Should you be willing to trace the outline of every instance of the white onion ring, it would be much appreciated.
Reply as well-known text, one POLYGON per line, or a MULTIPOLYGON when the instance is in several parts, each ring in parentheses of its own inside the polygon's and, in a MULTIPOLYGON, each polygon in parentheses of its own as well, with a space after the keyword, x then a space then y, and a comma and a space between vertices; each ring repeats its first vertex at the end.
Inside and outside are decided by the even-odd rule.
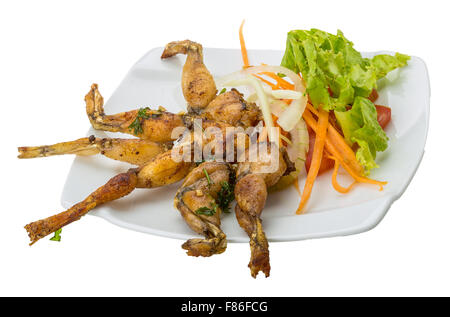
POLYGON ((292 90, 272 90, 271 93, 272 96, 277 99, 293 99, 291 100, 299 99, 301 98, 303 94, 299 92, 292 90))
POLYGON ((290 132, 292 145, 288 145, 286 149, 289 157, 291 161, 295 164, 297 170, 301 170, 303 167, 306 160, 306 155, 309 149, 309 135, 306 124, 303 119, 300 119, 298 123, 295 125, 294 129, 290 132))
POLYGON ((239 79, 232 80, 223 84, 230 86, 235 86, 250 85, 255 89, 257 97, 261 104, 260 106, 264 121, 266 126, 269 130, 269 140, 279 145, 279 141, 276 137, 271 128, 274 126, 271 115, 271 111, 267 95, 261 83, 257 78, 253 76, 247 75, 246 77, 239 79))
POLYGON ((280 73, 286 76, 293 82, 295 91, 302 93, 302 97, 298 99, 293 100, 289 107, 279 116, 277 124, 286 131, 291 131, 300 119, 306 107, 307 99, 305 93, 306 89, 303 81, 300 76, 285 67, 269 65, 257 66, 249 67, 240 71, 232 73, 221 78, 216 81, 217 86, 222 86, 231 81, 245 78, 249 75, 253 74, 257 74, 265 72, 272 72, 277 74, 280 73))

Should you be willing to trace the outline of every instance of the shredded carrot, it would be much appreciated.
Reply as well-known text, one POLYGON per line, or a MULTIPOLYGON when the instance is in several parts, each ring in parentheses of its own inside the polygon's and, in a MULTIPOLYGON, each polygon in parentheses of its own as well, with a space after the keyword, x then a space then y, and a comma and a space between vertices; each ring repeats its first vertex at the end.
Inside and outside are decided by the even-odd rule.
POLYGON ((324 146, 326 140, 328 124, 328 119, 329 113, 321 108, 318 114, 318 122, 316 128, 316 137, 314 145, 314 149, 310 168, 307 177, 300 203, 296 212, 297 214, 301 213, 309 198, 311 194, 313 185, 316 178, 318 174, 322 159, 324 146))
POLYGON ((281 144, 285 146, 287 145, 287 142, 282 139, 281 136, 283 136, 288 139, 289 139, 290 135, 290 133, 284 130, 279 126, 278 122, 278 118, 276 115, 272 114, 272 118, 274 126, 279 128, 279 133, 280 135, 279 140, 279 144, 281 144))
POLYGON ((298 182, 299 180, 297 175, 296 181, 295 179, 294 184, 294 186, 296 189, 300 197, 301 197, 301 192, 298 182))
POLYGON ((308 101, 307 106, 308 110, 310 111, 317 116, 318 116, 318 113, 317 109, 315 109, 308 101))
MULTIPOLYGON (((329 139, 331 143, 335 145, 335 149, 340 153, 339 157, 345 159, 345 162, 352 167, 354 171, 361 175, 364 173, 363 169, 357 160, 354 152, 341 135, 333 126, 332 124, 329 124, 327 135, 327 139, 329 139)), ((318 111, 309 103, 307 103, 307 109, 313 113, 318 117, 318 111)), ((310 127, 314 130, 312 126, 310 127)))
POLYGON ((355 181, 350 185, 347 187, 342 187, 337 180, 337 176, 339 167, 339 163, 340 164, 338 159, 332 156, 328 156, 329 158, 334 160, 335 161, 334 170, 332 176, 332 184, 335 190, 339 192, 344 194, 349 192, 357 182, 355 181))
MULTIPOLYGON (((340 162, 346 171, 359 183, 365 183, 377 185, 381 188, 378 189, 381 191, 383 190, 383 186, 387 184, 387 182, 379 181, 367 178, 363 176, 357 172, 349 165, 345 159, 340 158, 340 162)), ((330 142, 326 142, 326 145, 332 155, 339 157, 339 153, 335 146, 330 142)))
MULTIPOLYGON (((295 213, 300 214, 310 197, 314 183, 319 171, 322 161, 324 155, 335 161, 332 177, 332 184, 335 190, 341 193, 347 193, 353 188, 356 183, 366 183, 378 185, 381 191, 387 182, 378 181, 364 177, 364 169, 359 163, 353 150, 329 120, 329 113, 322 109, 316 110, 308 101, 307 106, 303 114, 303 118, 308 126, 313 129, 316 135, 311 163, 304 188, 303 193, 301 193, 298 182, 298 176, 294 184, 296 189, 301 197, 300 203, 295 213), (353 177, 354 182, 347 187, 341 186, 337 180, 337 176, 340 165, 353 177), (318 118, 317 122, 312 114, 318 118)), ((292 90, 296 87, 273 72, 261 72, 261 74, 252 74, 273 89, 279 89, 292 90), (259 75, 264 75, 274 80, 275 84, 259 75)), ((243 28, 245 20, 240 24, 239 35, 243 64, 243 68, 250 67, 247 51, 243 35, 243 28)), ((258 140, 267 139, 267 130, 265 126, 258 140)), ((288 104, 293 100, 285 100, 288 104)), ((301 73, 297 74, 303 79, 301 73)), ((281 145, 283 141, 279 140, 281 145)))
MULTIPOLYGON (((356 158, 356 156, 353 151, 348 145, 340 134, 329 123, 327 135, 325 141, 325 148, 333 157, 337 158, 346 171, 359 183, 366 183, 378 185, 380 187, 380 191, 383 190, 383 186, 388 183, 371 179, 362 176, 363 170, 356 158)), ((303 117, 306 123, 317 133, 319 126, 318 124, 311 114, 309 106, 303 113, 303 117)))
POLYGON ((292 90, 296 87, 295 86, 287 81, 280 77, 276 74, 272 72, 262 72, 261 74, 265 75, 273 79, 277 82, 277 85, 286 90, 292 90))
POLYGON ((268 85, 273 89, 277 89, 281 88, 277 85, 271 82, 256 74, 254 74, 252 75, 256 77, 268 85))
POLYGON ((243 20, 240 27, 239 31, 239 35, 241 50, 244 67, 245 68, 249 67, 249 63, 247 51, 243 35, 243 28, 245 20, 243 20))
MULTIPOLYGON (((298 183, 298 178, 294 185, 301 196, 301 200, 296 213, 300 214, 310 197, 315 180, 318 174, 324 153, 331 159, 335 160, 334 170, 332 176, 332 184, 336 191, 343 193, 347 193, 353 188, 356 183, 366 183, 378 185, 381 191, 387 182, 378 181, 362 176, 364 173, 364 169, 359 163, 354 152, 342 136, 329 121, 329 113, 321 109, 317 110, 308 102, 307 107, 303 114, 303 118, 307 124, 315 131, 316 137, 311 164, 307 177, 304 189, 302 195, 298 183), (340 165, 350 174, 355 181, 347 187, 342 187, 336 179, 340 165), (317 122, 312 113, 318 118, 317 122)), ((262 72, 261 74, 252 74, 273 89, 277 89, 294 90, 294 85, 272 72, 262 72), (264 75, 276 81, 276 83, 272 83, 259 75, 264 75)), ((245 20, 243 20, 239 30, 240 45, 244 68, 249 67, 248 56, 243 35, 243 28, 245 20)), ((259 138, 260 141, 267 138, 267 130, 264 128, 259 138)), ((291 100, 286 100, 289 104, 291 100)), ((302 78, 301 74, 298 75, 302 78)))

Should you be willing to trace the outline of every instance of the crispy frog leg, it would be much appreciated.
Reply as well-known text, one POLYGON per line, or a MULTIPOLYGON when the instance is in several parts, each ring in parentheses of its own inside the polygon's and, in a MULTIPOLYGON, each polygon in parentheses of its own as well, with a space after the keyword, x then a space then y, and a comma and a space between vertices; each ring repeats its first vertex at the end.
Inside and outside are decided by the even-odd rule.
POLYGON ((204 162, 192 170, 185 180, 175 196, 174 205, 180 212, 186 222, 193 231, 204 236, 204 239, 196 238, 186 241, 181 247, 186 250, 189 256, 202 256, 206 257, 224 252, 227 245, 226 236, 220 228, 220 215, 222 211, 216 202, 217 197, 223 185, 223 182, 229 182, 230 170, 228 164, 215 162, 204 162))
POLYGON ((182 73, 182 89, 184 97, 191 109, 197 112, 206 107, 214 98, 217 92, 216 86, 213 78, 203 62, 203 56, 202 47, 200 44, 187 40, 182 41, 177 41, 168 43, 163 52, 161 58, 163 59, 171 57, 177 54, 187 54, 186 62, 185 62, 182 73))
POLYGON ((260 216, 265 204, 267 197, 267 188, 274 185, 286 171, 287 166, 282 155, 279 155, 279 162, 278 167, 274 172, 266 173, 261 173, 261 168, 267 163, 253 162, 245 162, 239 163, 236 174, 237 180, 235 188, 235 198, 237 203, 235 209, 235 213, 239 224, 245 231, 250 239, 251 258, 248 266, 250 268, 252 277, 256 277, 260 270, 268 277, 270 273, 270 268, 268 242, 264 233, 260 216))
POLYGON ((74 221, 78 220, 88 212, 97 206, 109 201, 117 199, 127 195, 136 188, 137 178, 136 171, 131 170, 127 172, 119 174, 112 178, 105 184, 89 195, 86 199, 81 202, 76 204, 69 209, 56 215, 40 220, 31 223, 25 226, 31 241, 30 246, 40 239, 73 222, 74 221))
POLYGON ((142 167, 131 169, 127 172, 119 174, 112 178, 105 184, 89 195, 86 199, 81 202, 76 204, 67 210, 51 217, 33 222, 25 226, 30 238, 32 244, 51 233, 74 221, 78 220, 84 215, 94 208, 104 203, 118 199, 129 194, 136 188, 149 188, 158 187, 174 183, 184 178, 189 172, 193 163, 185 162, 175 162, 171 159, 170 150, 159 155, 142 167))
MULTIPOLYGON (((98 189, 84 200, 65 211, 59 214, 29 224, 25 227, 29 234, 32 244, 41 238, 76 220, 100 204, 117 199, 129 193, 135 188, 152 188, 159 187, 174 183, 185 178, 195 164, 189 161, 180 160, 182 161, 175 160, 172 156, 172 151, 170 150, 159 154, 153 159, 136 169, 131 169, 126 173, 120 174, 113 178, 106 184, 98 189)), ((209 225, 211 233, 221 238, 223 234, 213 221, 209 225)), ((217 249, 219 250, 224 244, 219 238, 217 249)), ((87 152, 93 149, 86 149, 87 152)), ((216 173, 213 175, 218 175, 221 173, 216 173)), ((192 153, 188 153, 192 157, 192 153)))
POLYGON ((93 135, 73 141, 59 143, 52 145, 29 147, 18 147, 19 154, 18 158, 33 158, 67 154, 88 155, 102 154, 109 158, 129 163, 140 166, 148 162, 157 155, 167 150, 169 145, 157 143, 152 141, 140 139, 99 138, 93 135))
POLYGON ((106 115, 103 106, 103 98, 99 93, 97 84, 93 84, 90 91, 85 97, 86 107, 86 111, 92 126, 98 130, 114 132, 120 132, 134 135, 140 138, 162 143, 166 142, 173 141, 171 136, 173 129, 184 125, 182 115, 175 114, 165 111, 162 107, 158 110, 153 110, 142 108, 138 110, 134 110, 111 115, 106 115))

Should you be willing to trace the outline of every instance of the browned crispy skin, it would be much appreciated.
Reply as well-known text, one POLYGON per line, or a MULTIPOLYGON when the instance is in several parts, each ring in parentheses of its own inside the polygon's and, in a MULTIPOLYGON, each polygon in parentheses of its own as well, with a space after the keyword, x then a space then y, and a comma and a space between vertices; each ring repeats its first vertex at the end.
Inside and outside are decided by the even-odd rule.
POLYGON ((159 187, 174 183, 179 181, 186 177, 186 176, 193 167, 194 163, 182 161, 178 162, 173 160, 171 151, 170 150, 156 156, 154 159, 138 169, 138 179, 136 187, 141 188, 152 188, 159 187))
POLYGON ((171 57, 177 54, 187 54, 186 62, 185 62, 182 73, 182 89, 184 97, 188 104, 193 110, 198 111, 206 107, 214 98, 217 92, 216 86, 212 76, 204 64, 203 57, 202 47, 200 44, 187 40, 182 41, 177 41, 168 43, 163 52, 161 58, 163 59, 171 57))
POLYGON ((230 168, 226 163, 212 162, 204 162, 190 172, 175 196, 174 205, 180 212, 186 222, 192 230, 199 234, 203 235, 205 239, 196 238, 186 241, 181 247, 186 250, 189 256, 201 256, 206 257, 224 252, 227 245, 226 236, 220 228, 220 215, 222 211, 219 207, 214 207, 218 192, 220 191, 222 182, 229 182, 230 168), (211 215, 200 214, 196 211, 203 207, 214 209, 215 213, 211 215))
POLYGON ((247 128, 247 127, 256 126, 257 123, 262 120, 261 110, 254 104, 246 102, 238 91, 233 89, 233 90, 220 94, 213 100, 209 104, 202 113, 202 117, 207 119, 226 123, 232 126, 241 126, 247 128))
POLYGON ((106 115, 103 106, 103 98, 99 92, 97 84, 92 84, 91 89, 85 97, 86 107, 86 111, 92 126, 98 130, 114 132, 119 132, 134 135, 142 139, 163 143, 173 141, 171 134, 173 129, 177 127, 183 126, 182 115, 176 114, 161 110, 146 110, 147 118, 141 118, 142 133, 136 133, 130 126, 135 120, 138 115, 138 109, 112 115, 106 115))
POLYGON ((261 167, 268 163, 250 162, 239 163, 237 171, 237 182, 235 188, 235 198, 237 203, 235 209, 235 213, 239 224, 245 231, 250 239, 250 243, 251 255, 249 265, 251 274, 254 279, 261 270, 267 278, 270 274, 270 267, 268 243, 262 227, 260 216, 265 204, 267 197, 267 188, 274 185, 286 171, 286 164, 281 153, 279 154, 279 165, 275 172, 267 173, 259 173, 261 167))
POLYGON ((117 199, 127 195, 136 187, 137 181, 136 170, 129 170, 128 172, 119 174, 112 178, 105 184, 89 195, 86 199, 81 202, 76 204, 69 209, 56 215, 40 220, 31 223, 25 226, 31 241, 30 246, 40 239, 73 222, 79 219, 95 207, 109 201, 117 199))
POLYGON ((130 125, 135 121, 139 110, 134 110, 112 115, 105 115, 103 107, 103 99, 98 90, 98 86, 94 83, 85 98, 86 102, 86 111, 93 127, 99 130, 131 134, 146 140, 161 143, 168 143, 173 141, 172 133, 175 128, 180 127, 189 126, 189 122, 196 118, 200 118, 215 122, 215 124, 224 124, 230 126, 240 126, 245 128, 255 126, 262 118, 261 111, 256 105, 246 102, 237 90, 233 90, 219 95, 210 102, 205 109, 187 115, 179 114, 174 114, 166 111, 156 110, 146 110, 147 118, 141 118, 142 133, 135 134, 134 129, 130 129, 130 125))
POLYGON ((147 140, 139 139, 100 138, 93 136, 83 138, 73 141, 57 143, 58 144, 30 147, 18 147, 19 154, 18 158, 29 158, 46 157, 56 155, 70 154, 83 155, 90 155, 101 154, 109 158, 140 166, 150 161, 157 155, 167 150, 170 144, 162 144, 147 140))

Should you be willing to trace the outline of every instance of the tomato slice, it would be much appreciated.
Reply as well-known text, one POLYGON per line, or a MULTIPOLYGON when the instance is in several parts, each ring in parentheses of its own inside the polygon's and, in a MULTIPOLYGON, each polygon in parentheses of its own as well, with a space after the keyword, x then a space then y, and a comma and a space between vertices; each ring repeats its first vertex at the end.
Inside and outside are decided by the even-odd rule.
MULTIPOLYGON (((389 107, 378 105, 376 105, 377 115, 377 120, 382 128, 384 129, 391 120, 391 110, 389 107)), ((307 154, 305 165, 306 170, 308 173, 311 163, 315 140, 315 132, 308 126, 309 140, 309 150, 307 154)), ((321 165, 319 171, 319 175, 333 168, 334 164, 334 160, 327 158, 325 154, 322 159, 321 165)))
POLYGON ((390 121, 391 119, 391 110, 389 107, 378 105, 376 105, 377 115, 377 120, 382 128, 384 129, 390 121))
POLYGON ((377 90, 375 89, 374 88, 368 97, 369 100, 373 102, 375 102, 378 98, 379 95, 378 94, 377 90))

